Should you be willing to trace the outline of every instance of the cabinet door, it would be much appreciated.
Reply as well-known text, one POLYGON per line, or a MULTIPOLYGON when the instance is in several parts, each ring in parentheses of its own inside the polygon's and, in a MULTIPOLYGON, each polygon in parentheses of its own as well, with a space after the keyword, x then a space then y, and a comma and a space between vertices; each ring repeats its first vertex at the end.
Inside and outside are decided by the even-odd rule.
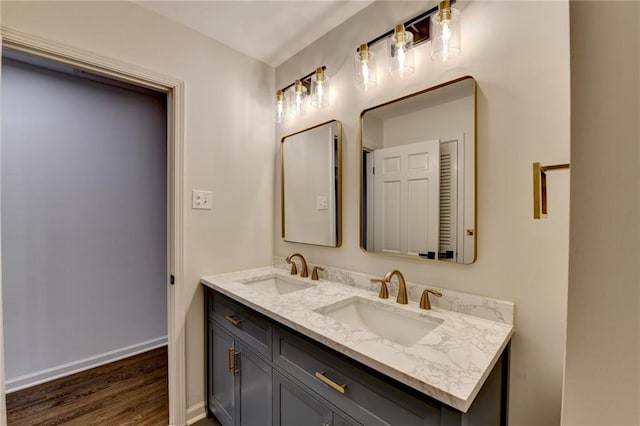
POLYGON ((234 340, 232 336, 219 326, 209 321, 209 383, 208 385, 210 393, 209 398, 209 407, 223 426, 232 426, 235 422, 235 378, 232 366, 233 360, 234 344, 234 340))
POLYGON ((239 399, 237 400, 240 406, 240 420, 239 424, 243 426, 270 426, 272 423, 272 402, 271 381, 272 369, 268 363, 245 345, 241 344, 236 341, 236 363, 240 363, 236 367, 239 384, 239 399))
POLYGON ((322 403, 307 391, 295 384, 278 373, 274 372, 273 377, 273 404, 274 424, 281 426, 331 426, 333 419, 333 414, 332 409, 322 403))

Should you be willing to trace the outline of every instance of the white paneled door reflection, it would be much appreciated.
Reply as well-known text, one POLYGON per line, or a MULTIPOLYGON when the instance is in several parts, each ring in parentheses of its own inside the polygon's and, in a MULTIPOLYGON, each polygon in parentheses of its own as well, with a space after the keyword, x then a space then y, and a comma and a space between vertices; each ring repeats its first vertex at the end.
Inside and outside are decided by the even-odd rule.
POLYGON ((374 182, 374 251, 416 256, 420 253, 438 252, 439 230, 439 182, 440 142, 436 139, 428 141, 377 150, 373 153, 375 157, 374 182))

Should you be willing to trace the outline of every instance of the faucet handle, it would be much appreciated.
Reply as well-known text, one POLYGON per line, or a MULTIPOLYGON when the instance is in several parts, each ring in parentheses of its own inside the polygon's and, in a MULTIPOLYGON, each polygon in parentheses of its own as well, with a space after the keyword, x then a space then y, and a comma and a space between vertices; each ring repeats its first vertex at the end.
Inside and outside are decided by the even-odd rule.
POLYGON ((298 274, 296 263, 291 260, 287 260, 287 263, 290 263, 291 265, 290 275, 297 275, 297 272, 298 274))
POLYGON ((423 291, 420 301, 419 305, 421 309, 431 310, 431 304, 429 298, 429 294, 432 294, 437 297, 442 297, 442 293, 432 289, 427 289, 423 291))
POLYGON ((379 283, 381 284, 379 293, 378 297, 383 299, 387 299, 389 296, 387 282, 383 279, 371 279, 372 284, 373 283, 379 283))
POLYGON ((317 281, 319 278, 318 271, 324 271, 324 269, 323 267, 315 266, 314 267, 312 271, 312 275, 311 280, 317 281))

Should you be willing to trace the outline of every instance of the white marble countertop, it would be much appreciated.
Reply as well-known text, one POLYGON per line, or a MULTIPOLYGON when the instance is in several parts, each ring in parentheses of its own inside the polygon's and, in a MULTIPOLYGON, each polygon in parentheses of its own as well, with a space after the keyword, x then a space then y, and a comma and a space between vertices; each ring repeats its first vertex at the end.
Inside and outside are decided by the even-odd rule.
POLYGON ((265 267, 249 270, 203 277, 201 283, 240 302, 272 319, 434 398, 463 412, 467 412, 509 340, 514 326, 436 307, 428 311, 420 309, 416 302, 410 301, 408 305, 397 304, 392 294, 389 299, 379 299, 376 292, 327 280, 312 281, 308 278, 296 278, 314 286, 282 295, 275 295, 260 291, 241 282, 278 275, 293 278, 286 270, 272 267, 265 267), (376 303, 389 305, 389 309, 412 312, 442 323, 413 345, 408 347, 380 337, 369 331, 358 329, 315 311, 355 296, 376 303))

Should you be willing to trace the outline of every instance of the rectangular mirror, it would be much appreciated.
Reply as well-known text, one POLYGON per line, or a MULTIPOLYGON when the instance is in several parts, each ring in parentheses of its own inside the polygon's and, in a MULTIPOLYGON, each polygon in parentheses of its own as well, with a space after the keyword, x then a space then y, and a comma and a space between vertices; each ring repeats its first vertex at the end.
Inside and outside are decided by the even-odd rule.
POLYGON ((476 260, 476 100, 477 86, 473 77, 464 77, 364 110, 361 114, 361 132, 360 136, 362 153, 361 196, 361 246, 365 251, 425 259, 434 259, 469 264, 476 260))
POLYGON ((334 247, 341 246, 341 161, 342 127, 339 121, 333 120, 282 138, 281 147, 282 173, 281 177, 282 203, 282 238, 286 241, 334 247))

